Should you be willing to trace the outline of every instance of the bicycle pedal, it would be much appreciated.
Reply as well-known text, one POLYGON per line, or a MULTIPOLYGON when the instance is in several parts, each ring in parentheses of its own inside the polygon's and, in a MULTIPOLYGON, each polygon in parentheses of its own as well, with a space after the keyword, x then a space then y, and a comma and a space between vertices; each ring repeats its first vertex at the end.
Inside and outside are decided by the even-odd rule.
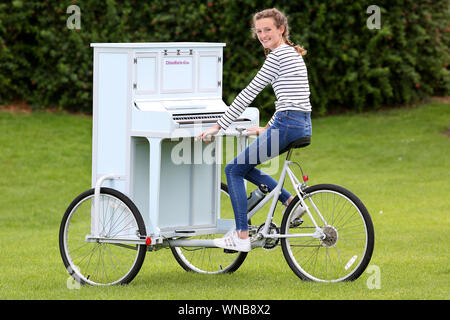
POLYGON ((222 250, 225 252, 223 253, 229 254, 238 253, 238 251, 234 250, 226 249, 222 250))
POLYGON ((302 223, 303 225, 304 220, 301 218, 298 218, 294 219, 294 220, 290 222, 290 227, 292 228, 300 226, 302 223))

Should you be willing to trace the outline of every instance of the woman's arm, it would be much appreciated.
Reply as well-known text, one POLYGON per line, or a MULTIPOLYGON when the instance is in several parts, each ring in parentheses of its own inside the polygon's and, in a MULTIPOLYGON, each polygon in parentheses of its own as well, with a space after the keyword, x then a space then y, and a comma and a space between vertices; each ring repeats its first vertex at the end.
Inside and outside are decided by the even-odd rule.
POLYGON ((257 126, 253 127, 247 129, 247 133, 250 135, 259 135, 263 133, 263 132, 269 128, 269 124, 268 123, 265 127, 261 127, 257 126))
MULTIPOLYGON (((268 84, 272 82, 278 75, 279 71, 279 62, 273 55, 269 55, 266 59, 262 67, 247 87, 241 91, 227 110, 214 126, 196 136, 196 140, 200 139, 206 142, 210 142, 212 138, 211 137, 219 132, 221 128, 225 131, 230 124, 242 114, 245 109, 264 88, 268 84)), ((251 134, 260 134, 269 127, 270 122, 266 127, 254 127, 247 130, 251 134)))
POLYGON ((266 59, 263 65, 256 75, 246 88, 242 90, 234 100, 223 116, 217 122, 224 130, 243 113, 245 109, 266 86, 274 81, 278 77, 280 66, 277 55, 271 53, 266 59))
POLYGON ((212 136, 216 135, 220 130, 220 126, 217 124, 214 125, 214 126, 201 133, 195 137, 195 139, 196 141, 200 139, 201 140, 208 143, 209 142, 212 140, 212 136))

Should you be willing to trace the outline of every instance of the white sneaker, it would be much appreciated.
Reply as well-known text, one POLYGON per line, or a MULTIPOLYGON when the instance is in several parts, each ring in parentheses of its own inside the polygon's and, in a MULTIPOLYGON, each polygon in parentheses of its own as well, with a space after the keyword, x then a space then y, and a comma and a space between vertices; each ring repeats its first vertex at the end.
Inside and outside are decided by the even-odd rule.
POLYGON ((290 225, 291 227, 295 227, 300 225, 304 222, 302 218, 302 216, 306 213, 306 209, 299 204, 292 214, 291 219, 290 225))
POLYGON ((215 246, 225 249, 237 251, 248 252, 252 249, 251 248, 250 238, 244 239, 240 239, 238 235, 236 230, 232 230, 232 232, 228 232, 221 238, 214 239, 213 242, 215 246))

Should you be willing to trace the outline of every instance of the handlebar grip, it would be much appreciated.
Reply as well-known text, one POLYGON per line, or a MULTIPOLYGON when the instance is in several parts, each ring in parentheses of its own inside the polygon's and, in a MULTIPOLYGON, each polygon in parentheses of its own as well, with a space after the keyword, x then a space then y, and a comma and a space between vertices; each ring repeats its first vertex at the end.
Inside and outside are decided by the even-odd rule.
POLYGON ((237 126, 236 128, 236 132, 237 131, 241 134, 239 135, 243 135, 246 134, 247 128, 242 126, 237 126))

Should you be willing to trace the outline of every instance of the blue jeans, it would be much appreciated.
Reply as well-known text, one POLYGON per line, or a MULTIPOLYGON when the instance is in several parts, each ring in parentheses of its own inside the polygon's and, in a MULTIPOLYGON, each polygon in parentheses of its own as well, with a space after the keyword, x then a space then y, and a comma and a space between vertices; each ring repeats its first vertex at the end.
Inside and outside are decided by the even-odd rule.
MULTIPOLYGON (((291 142, 306 136, 311 136, 312 132, 311 118, 309 112, 294 111, 289 110, 276 113, 275 123, 266 130, 242 152, 225 167, 229 194, 235 216, 236 230, 244 231, 248 230, 247 213, 247 196, 244 183, 244 179, 258 186, 262 184, 266 184, 271 192, 278 183, 269 175, 254 167, 281 154, 289 150, 287 147, 291 142)), ((291 195, 283 188, 279 198, 281 203, 285 203, 291 195)))

